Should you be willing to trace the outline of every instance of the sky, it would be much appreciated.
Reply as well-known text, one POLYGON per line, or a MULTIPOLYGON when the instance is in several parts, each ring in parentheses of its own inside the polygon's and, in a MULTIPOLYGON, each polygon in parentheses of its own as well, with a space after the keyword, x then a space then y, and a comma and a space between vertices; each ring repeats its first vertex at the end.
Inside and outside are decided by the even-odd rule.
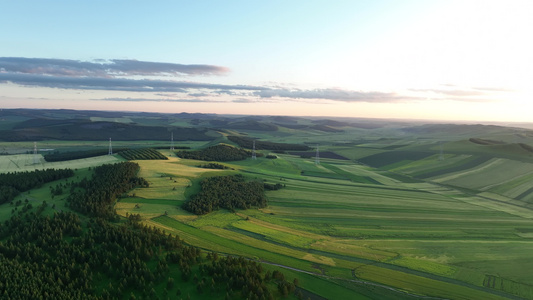
POLYGON ((0 2, 0 108, 75 109, 178 113, 182 112, 197 113, 316 116, 474 121, 530 122, 533 105, 533 42, 530 35, 533 25, 533 1, 410 0, 248 1, 20 1, 0 2))

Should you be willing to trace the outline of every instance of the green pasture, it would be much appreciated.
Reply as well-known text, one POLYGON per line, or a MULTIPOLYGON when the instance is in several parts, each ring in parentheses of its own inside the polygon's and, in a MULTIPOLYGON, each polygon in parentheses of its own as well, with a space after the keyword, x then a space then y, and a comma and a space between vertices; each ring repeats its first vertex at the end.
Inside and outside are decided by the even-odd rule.
POLYGON ((315 240, 308 238, 266 227, 248 222, 236 222, 232 224, 233 227, 245 232, 244 234, 249 233, 253 233, 256 237, 277 243, 286 244, 293 247, 308 248, 315 240))
POLYGON ((283 247, 274 248, 274 251, 259 247, 268 243, 255 240, 253 241, 245 235, 243 235, 212 226, 207 226, 203 230, 183 223, 167 216, 160 216, 151 220, 146 224, 155 225, 160 224, 160 227, 172 233, 176 233, 187 242, 193 245, 203 248, 227 254, 239 255, 250 258, 257 258, 302 269, 311 272, 313 269, 310 262, 302 259, 305 253, 283 247))
MULTIPOLYGON (((368 173, 364 174, 366 175, 361 174, 366 172, 355 172, 352 170, 347 170, 343 168, 341 164, 333 163, 328 163, 324 162, 320 164, 327 169, 337 174, 339 179, 345 179, 350 180, 354 182, 366 183, 371 184, 381 184, 381 182, 375 179, 378 175, 372 176, 368 173)), ((381 179, 387 180, 382 177, 381 179)))
POLYGON ((233 223, 241 221, 245 218, 244 217, 234 213, 232 213, 226 210, 219 210, 211 213, 207 215, 199 216, 190 221, 186 223, 197 228, 202 228, 208 226, 210 226, 222 228, 226 228, 230 227, 233 223))
MULTIPOLYGON (((78 149, 82 150, 97 149, 99 148, 104 149, 108 149, 109 141, 105 139, 100 140, 102 141, 61 141, 53 140, 37 141, 37 146, 39 153, 44 153, 43 149, 47 149, 53 151, 69 151, 78 149)), ((0 142, 0 148, 6 149, 7 153, 15 153, 28 152, 33 153, 34 146, 34 142, 0 142)), ((119 142, 113 142, 113 146, 117 146, 119 142)))
POLYGON ((396 180, 390 177, 391 176, 383 175, 387 173, 377 172, 376 170, 366 166, 351 164, 337 164, 336 167, 355 176, 360 177, 369 178, 381 184, 388 186, 393 186, 397 185, 397 186, 401 185, 401 181, 396 180))
POLYGON ((465 159, 468 159, 472 155, 463 155, 447 154, 443 154, 442 159, 440 159, 440 154, 435 154, 435 155, 400 166, 390 169, 391 171, 404 173, 416 176, 426 173, 446 168, 450 168, 452 166, 457 165, 459 166, 463 164, 465 159))
POLYGON ((432 180, 450 185, 479 190, 488 189, 495 186, 501 185, 519 178, 525 175, 531 175, 533 172, 533 164, 506 159, 499 158, 497 159, 493 159, 475 168, 434 178, 432 180))
POLYGON ((387 151, 385 150, 373 148, 367 148, 358 146, 348 147, 339 147, 335 147, 335 148, 331 150, 338 154, 353 160, 357 160, 364 157, 372 155, 382 153, 387 151))
POLYGON ((0 172, 4 173, 11 172, 32 171, 38 169, 40 170, 53 168, 54 169, 78 169, 123 161, 121 157, 114 155, 108 155, 60 162, 46 162, 40 153, 37 156, 37 164, 34 163, 34 154, 19 154, 17 155, 8 155, 0 156, 0 172))
POLYGON ((20 194, 13 200, 13 204, 7 203, 0 204, 0 222, 2 222, 21 211, 26 202, 32 205, 32 211, 36 211, 45 201, 47 204, 42 213, 51 216, 54 212, 65 211, 72 211, 66 205, 66 200, 68 188, 63 188, 64 192, 62 195, 52 196, 50 189, 51 187, 55 187, 60 184, 64 185, 68 182, 76 182, 88 177, 92 174, 87 168, 75 170, 75 176, 68 178, 59 180, 43 184, 42 186, 20 194), (17 205, 15 204, 19 201, 23 204, 17 205))
MULTIPOLYGON (((342 299, 349 295, 351 299, 355 300, 388 299, 413 299, 409 297, 405 298, 395 298, 398 294, 385 288, 374 287, 370 288, 364 285, 360 285, 355 287, 350 286, 347 282, 337 283, 328 278, 315 276, 309 274, 293 271, 294 270, 284 268, 280 270, 285 274, 285 278, 293 279, 294 278, 298 279, 299 285, 305 287, 306 290, 323 297, 327 299, 342 299)), ((274 270, 273 266, 265 264, 264 270, 274 270)), ((303 298, 306 299, 305 293, 303 298)))
POLYGON ((394 169, 412 162, 426 158, 434 155, 434 153, 427 151, 396 150, 373 154, 362 158, 359 161, 370 166, 383 169, 389 170, 394 169))
POLYGON ((383 141, 380 143, 368 143, 360 144, 356 147, 361 148, 370 148, 387 150, 391 150, 403 147, 406 145, 402 142, 399 143, 399 145, 397 140, 386 140, 388 141, 383 141))
MULTIPOLYGON (((484 280, 486 275, 495 274, 525 291, 533 279, 516 269, 528 270, 533 267, 526 264, 532 245, 524 235, 523 229, 533 225, 533 219, 510 203, 504 203, 480 197, 466 197, 451 188, 425 183, 403 183, 370 168, 354 164, 348 161, 315 165, 313 161, 291 156, 282 155, 276 160, 257 159, 234 162, 229 165, 268 180, 285 184, 285 188, 267 193, 270 205, 262 210, 248 210, 238 214, 220 211, 197 218, 179 210, 171 211, 168 216, 154 216, 150 210, 145 215, 154 219, 147 222, 178 234, 192 244, 226 253, 244 255, 316 272, 315 265, 328 274, 349 279, 352 268, 358 268, 358 277, 414 292, 454 299, 479 298, 496 299, 503 294, 485 293, 484 280), (338 174, 370 177, 382 184, 378 186, 331 178, 299 176, 297 170, 327 174, 338 174), (412 278, 408 283, 404 278, 412 278), (276 168, 282 171, 276 174, 276 168)), ((184 172, 186 179, 207 174, 184 172)), ((161 187, 173 182, 166 178, 162 178, 161 187)), ((166 203, 152 203, 161 211, 166 203)), ((150 204, 147 198, 140 208, 150 204)), ((189 161, 185 161, 187 168, 191 168, 189 161)), ((136 202, 127 198, 124 202, 136 202)), ((502 286, 503 291, 513 293, 502 286)), ((462 155, 458 160, 468 158, 462 155)), ((507 161, 501 159, 503 166, 507 161)))
POLYGON ((488 191, 506 196, 512 198, 516 198, 529 191, 533 186, 533 174, 526 174, 526 175, 513 178, 505 181, 501 184, 489 187, 488 191))
POLYGON ((291 175, 295 176, 300 175, 301 170, 299 169, 297 164, 292 161, 295 159, 288 155, 275 154, 279 157, 276 159, 268 159, 260 157, 255 160, 249 159, 227 163, 226 165, 231 166, 235 168, 242 168, 256 170, 254 169, 259 169, 263 173, 270 174, 274 176, 286 176, 291 175))
MULTIPOLYGON (((262 215, 262 220, 269 220, 274 224, 282 224, 310 232, 325 233, 328 227, 338 235, 346 233, 345 238, 351 238, 351 228, 359 226, 367 228, 366 234, 371 235, 370 226, 380 230, 381 225, 368 223, 376 220, 381 213, 369 219, 368 206, 364 214, 359 215, 353 212, 364 209, 361 204, 388 195, 389 201, 411 198, 413 209, 419 205, 417 198, 425 198, 429 195, 437 201, 446 201, 446 197, 424 193, 413 189, 394 189, 386 190, 362 187, 355 184, 334 184, 328 181, 320 183, 301 180, 287 179, 288 188, 269 193, 272 205, 262 215), (290 199, 293 204, 296 200, 292 195, 296 193, 313 207, 308 210, 303 209, 303 203, 287 207, 288 201, 281 206, 277 205, 285 197, 290 199), (334 202, 324 206, 318 198, 331 199, 333 189, 339 197, 334 202), (361 197, 360 205, 354 205, 350 195, 361 197), (353 217, 362 217, 366 218, 365 222, 353 222, 353 217), (316 226, 316 219, 322 219, 318 223, 329 223, 331 226, 316 226), (344 208, 336 211, 331 206, 344 208), (286 206, 289 210, 285 212, 280 209, 286 206), (281 222, 272 221, 281 217, 281 222), (332 228, 331 223, 334 219, 336 223, 332 228), (314 208, 320 216, 313 213, 314 208), (314 228, 324 229, 318 231, 314 228), (271 197, 276 194, 276 199, 271 197), (294 213, 295 208, 299 213, 294 213), (300 223, 296 227, 294 223, 300 223)), ((306 238, 246 221, 241 217, 223 212, 217 212, 212 217, 204 216, 184 221, 191 225, 186 225, 175 219, 165 216, 156 217, 151 223, 155 222, 191 240, 193 244, 228 253, 238 254, 244 245, 253 246, 246 251, 247 255, 266 257, 275 261, 296 262, 288 258, 297 259, 299 266, 309 270, 310 266, 300 260, 318 263, 323 265, 336 264, 336 254, 332 250, 330 256, 320 255, 305 254, 305 248, 328 249, 317 243, 313 246, 317 240, 306 238), (269 249, 268 255, 257 249, 269 249), (303 250, 292 250, 298 248, 303 250)), ((407 237, 430 235, 448 236, 452 230, 444 226, 439 233, 424 228, 413 231, 421 218, 416 216, 421 212, 413 211, 408 214, 398 215, 396 219, 407 220, 409 215, 413 222, 404 221, 403 227, 410 223, 411 227, 403 230, 382 229, 374 236, 397 237, 403 235, 407 237)), ((352 245, 352 250, 359 246, 360 252, 347 252, 351 255, 356 253, 367 258, 386 260, 398 254, 382 255, 391 252, 375 253, 378 249, 365 245, 352 245)), ((407 265, 425 272, 438 269, 436 262, 430 261, 425 264, 423 259, 404 259, 396 263, 402 266, 407 265)), ((434 214, 440 217, 448 203, 438 202, 434 214)), ((386 204, 382 209, 388 211, 389 209, 386 204)), ((124 202, 136 202, 127 198, 124 202)), ((324 240, 332 239, 324 234, 324 240)), ((459 205, 455 209, 466 209, 459 205)), ((145 215, 151 215, 153 211, 148 211, 145 215)), ((149 203, 141 204, 141 209, 149 203)), ((350 274, 347 270, 341 274, 350 274)), ((461 237, 461 232, 454 234, 461 237)), ((331 241, 336 245, 343 244, 331 241)), ((407 206, 410 201, 404 201, 407 206)), ((154 203, 150 205, 164 205, 154 203)), ((436 224, 440 221, 432 220, 436 224)))
MULTIPOLYGON (((120 216, 135 213, 141 214, 144 223, 178 235, 188 243, 209 250, 246 257, 331 277, 327 279, 292 271, 300 279, 302 287, 326 298, 372 299, 372 285, 359 282, 360 293, 349 280, 362 280, 381 285, 374 288, 393 298, 411 297, 397 292, 384 293, 386 286, 414 294, 450 299, 502 299, 516 297, 533 299, 533 262, 530 258, 533 248, 533 214, 525 202, 533 185, 533 164, 506 158, 481 159, 478 153, 445 153, 443 161, 438 159, 439 155, 420 151, 409 159, 378 154, 394 163, 385 165, 395 173, 379 170, 350 161, 324 160, 318 165, 311 159, 282 154, 276 159, 260 158, 224 163, 235 170, 217 170, 198 168, 206 162, 176 158, 170 150, 161 150, 170 160, 152 161, 136 161, 141 167, 140 176, 149 181, 151 187, 134 189, 118 201, 115 207, 120 216), (199 217, 180 209, 180 205, 197 190, 199 181, 204 177, 241 172, 249 177, 285 185, 281 190, 266 192, 269 203, 267 208, 233 212, 221 210, 199 217), (431 181, 419 182, 407 176, 421 176, 425 174, 437 174, 431 181), (481 190, 480 194, 470 194, 453 186, 481 190)), ((23 202, 27 196, 31 203, 49 203, 46 213, 66 208, 62 196, 52 198, 48 189, 58 183, 51 183, 19 196, 23 202)), ((65 167, 79 166, 76 175, 80 178, 89 174, 86 167, 119 160, 115 155, 96 158, 62 162, 65 167)), ((4 170, 15 163, 19 165, 33 163, 33 154, 0 156, 0 167, 4 170)), ((409 147, 405 141, 397 140, 381 144, 379 151, 402 153, 409 147)), ((0 210, 0 221, 9 218, 13 207, 5 203, 0 210)), ((331 150, 345 156, 349 149, 331 145, 331 150)), ((326 139, 326 135, 316 133, 317 137, 326 139)), ((457 145, 447 142, 448 148, 457 145)), ((304 134, 293 139, 304 139, 304 134)), ((41 162, 44 167, 53 164, 41 162)))
MULTIPOLYGON (((467 140, 462 140, 443 144, 443 150, 445 153, 464 154, 471 154, 501 158, 506 158, 526 162, 533 162, 533 157, 532 153, 527 151, 518 145, 514 143, 498 145, 481 145, 473 143, 467 140)), ((438 151, 438 148, 433 148, 437 151, 438 151)))

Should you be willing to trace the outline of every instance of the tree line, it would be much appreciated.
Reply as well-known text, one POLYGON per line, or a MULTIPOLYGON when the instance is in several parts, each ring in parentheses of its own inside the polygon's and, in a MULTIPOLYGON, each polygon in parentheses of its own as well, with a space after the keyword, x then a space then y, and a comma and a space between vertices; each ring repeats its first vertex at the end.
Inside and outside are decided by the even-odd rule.
POLYGON ((70 190, 70 194, 66 199, 69 207, 74 210, 87 215, 91 216, 104 218, 110 220, 118 218, 114 209, 114 202, 119 196, 136 187, 148 187, 149 183, 143 178, 136 177, 140 167, 137 163, 129 162, 123 162, 116 164, 107 164, 100 166, 94 168, 94 173, 90 179, 84 178, 80 182, 72 184, 70 190))
MULTIPOLYGON (((286 281, 280 272, 264 272, 260 264, 243 258, 221 257, 216 253, 204 254, 200 249, 186 244, 175 235, 168 234, 157 228, 144 225, 139 214, 128 215, 126 222, 112 223, 107 220, 109 201, 127 189, 140 184, 145 180, 135 177, 139 165, 129 162, 93 168, 94 174, 91 179, 83 179, 78 183, 69 183, 72 194, 80 196, 79 200, 68 199, 70 205, 80 209, 84 202, 88 207, 84 210, 91 217, 81 219, 77 214, 70 212, 56 212, 51 217, 41 215, 47 205, 45 201, 36 209, 30 209, 15 215, 0 224, 0 299, 190 299, 191 295, 182 293, 182 289, 189 291, 191 285, 195 286, 194 296, 220 298, 225 294, 227 299, 275 299, 294 291, 294 284, 286 281), (277 289, 271 287, 273 279, 277 289), (99 206, 106 208, 100 213, 99 206)), ((241 182, 245 180, 240 175, 225 180, 241 182)))
POLYGON ((201 181, 201 189, 199 193, 193 196, 181 206, 182 208, 195 214, 200 215, 206 214, 214 210, 224 208, 232 211, 236 209, 247 209, 253 206, 261 208, 266 207, 267 200, 264 194, 264 184, 258 181, 246 181, 243 175, 233 175, 213 177, 207 178, 201 181))
POLYGON ((22 192, 28 191, 31 189, 40 187, 44 184, 53 181, 73 176, 74 174, 73 170, 69 169, 47 169, 45 170, 41 170, 18 172, 13 172, 0 174, 0 204, 11 201, 22 192))
POLYGON ((156 150, 151 148, 143 148, 141 149, 132 149, 119 152, 118 153, 119 155, 128 160, 168 160, 168 157, 167 157, 156 150))
POLYGON ((212 163, 202 164, 204 165, 199 165, 200 168, 215 169, 233 169, 229 167, 218 163, 216 163, 210 162, 212 163))
POLYGON ((57 212, 52 218, 39 216, 32 212, 23 217, 15 216, 0 226, 0 239, 4 240, 0 245, 0 293, 2 299, 121 299, 131 291, 150 299, 155 299, 156 295, 152 291, 154 286, 168 279, 169 268, 190 268, 200 260, 201 251, 197 248, 185 245, 179 238, 164 233, 159 229, 147 227, 135 222, 129 222, 122 226, 117 226, 97 217, 84 224, 75 213, 57 212), (168 263, 168 258, 173 258, 172 263, 168 263), (165 251, 167 255, 161 255, 161 251, 165 251))
MULTIPOLYGON (((187 159, 191 159, 209 161, 234 161, 243 160, 248 158, 252 156, 252 152, 242 149, 236 148, 232 146, 221 144, 213 146, 201 150, 193 151, 179 151, 175 153, 181 158, 187 159)), ((257 153, 256 156, 262 156, 262 153, 257 153)))
MULTIPOLYGON (((241 295, 247 299, 273 299, 276 295, 267 285, 269 282, 275 282, 279 292, 284 298, 295 291, 295 283, 299 282, 295 279, 292 283, 286 280, 284 274, 276 270, 272 272, 263 272, 262 265, 256 262, 239 257, 226 256, 221 258, 218 257, 217 253, 209 254, 207 258, 211 260, 211 264, 205 264, 200 267, 200 272, 212 277, 211 287, 216 283, 226 283, 227 299, 231 298, 235 290, 241 289, 241 295)), ((209 287, 209 281, 206 285, 209 287)), ((205 285, 199 288, 205 288, 205 285)))

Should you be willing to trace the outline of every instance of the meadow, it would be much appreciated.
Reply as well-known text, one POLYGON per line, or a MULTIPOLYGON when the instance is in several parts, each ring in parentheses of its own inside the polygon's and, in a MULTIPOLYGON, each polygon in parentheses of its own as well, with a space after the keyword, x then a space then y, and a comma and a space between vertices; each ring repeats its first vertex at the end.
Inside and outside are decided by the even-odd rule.
POLYGON ((109 163, 114 163, 125 160, 122 157, 114 155, 108 155, 88 158, 59 162, 46 162, 40 153, 36 157, 32 154, 19 154, 17 155, 8 155, 0 156, 0 169, 3 172, 11 172, 32 171, 38 169, 40 170, 53 168, 54 169, 67 169, 65 168, 76 169, 87 168, 109 163))
MULTIPOLYGON (((470 195, 432 183, 403 183, 387 173, 348 161, 326 160, 319 165, 314 165, 314 159, 305 159, 295 156, 278 154, 278 159, 270 160, 263 158, 227 163, 234 171, 209 170, 197 168, 190 161, 172 157, 170 161, 139 162, 143 169, 142 174, 154 185, 153 190, 135 190, 136 198, 123 199, 116 207, 120 214, 141 213, 148 224, 157 226, 181 236, 194 245, 228 254, 242 255, 255 259, 328 276, 345 281, 357 279, 384 285, 406 292, 453 299, 497 299, 518 297, 531 298, 533 278, 528 270, 533 268, 529 255, 533 249, 533 240, 524 237, 524 232, 533 226, 533 215, 525 212, 513 214, 514 205, 483 197, 470 195), (223 210, 199 217, 182 210, 179 206, 185 198, 187 189, 194 189, 195 178, 238 171, 252 178, 285 185, 281 190, 267 192, 269 207, 262 209, 241 211, 234 213, 223 210), (363 182, 353 179, 359 177, 372 178, 373 182, 363 182), (504 283, 493 286, 494 279, 504 283), (134 204, 141 203, 136 209, 134 204)), ((327 298, 327 291, 321 295, 327 298)))
MULTIPOLYGON (((284 268, 313 299, 417 299, 428 297, 443 299, 533 299, 533 261, 530 257, 533 250, 533 158, 526 149, 513 142, 513 130, 472 126, 453 127, 421 126, 403 130, 392 125, 369 129, 342 127, 343 131, 321 132, 310 120, 296 120, 293 128, 280 126, 277 131, 234 129, 223 130, 212 141, 185 141, 178 144, 197 150, 220 143, 233 144, 224 136, 241 134, 278 143, 301 143, 343 156, 349 160, 322 157, 317 165, 314 156, 303 158, 298 155, 261 151, 263 155, 276 154, 276 159, 259 158, 222 163, 230 169, 209 169, 198 167, 209 162, 178 158, 170 149, 159 150, 168 160, 135 161, 142 167, 138 175, 149 181, 150 187, 134 189, 118 199, 114 209, 121 217, 140 213, 143 223, 178 235, 189 244, 225 255, 238 255, 264 263, 265 268, 284 268), (284 186, 279 190, 266 192, 269 203, 266 208, 231 211, 219 210, 200 217, 180 208, 184 201, 199 191, 199 183, 204 177, 241 174, 251 179, 284 186), (486 145, 469 142, 473 135, 502 142, 486 145), (308 126, 301 131, 296 125, 308 126)), ((47 162, 39 155, 35 165, 33 154, 0 155, 0 172, 32 170, 36 168, 74 168, 78 179, 91 174, 89 167, 125 160, 116 155, 53 163, 47 162)), ((51 198, 50 189, 56 182, 20 195, 17 200, 38 204, 44 200, 55 206, 44 211, 50 215, 56 210, 68 210, 62 196, 51 198)), ((42 141, 46 148, 68 150, 106 147, 106 143, 83 141, 42 141)), ((115 122, 162 125, 160 118, 118 117, 115 122)), ((169 142, 139 141, 116 142, 116 146, 167 147, 169 142)), ((0 145, 14 153, 34 146, 27 143, 5 143, 0 145)), ((0 206, 0 221, 13 215, 14 207, 7 203, 0 206)), ((169 118, 169 124, 190 126, 191 121, 169 118)), ((111 117, 101 118, 94 121, 111 121, 111 117)), ((521 138, 520 142, 530 142, 529 138, 521 138)))

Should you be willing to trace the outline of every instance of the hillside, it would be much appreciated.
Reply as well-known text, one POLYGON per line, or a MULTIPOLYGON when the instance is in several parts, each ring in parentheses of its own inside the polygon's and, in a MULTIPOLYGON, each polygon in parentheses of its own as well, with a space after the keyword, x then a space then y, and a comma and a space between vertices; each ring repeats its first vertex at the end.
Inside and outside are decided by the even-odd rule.
MULTIPOLYGON (((13 130, 28 141, 12 142, 1 141, 0 173, 71 168, 75 175, 14 192, 12 184, 2 188, 14 198, 0 205, 0 236, 8 224, 18 235, 3 235, 0 252, 11 260, 2 272, 19 276, 11 270, 25 270, 24 259, 31 259, 21 247, 11 248, 14 239, 32 237, 27 228, 42 226, 43 234, 62 233, 65 244, 55 239, 45 241, 74 248, 82 241, 90 249, 129 249, 131 256, 138 252, 141 263, 124 254, 137 271, 125 268, 124 275, 144 271, 143 277, 121 275, 117 257, 109 256, 110 264, 96 260, 88 263, 94 281, 86 284, 95 296, 122 293, 123 298, 178 297, 209 299, 238 299, 255 298, 249 294, 270 289, 274 299, 306 299, 419 299, 423 297, 445 299, 533 299, 532 253, 533 203, 533 136, 529 130, 503 126, 473 124, 426 124, 419 121, 187 114, 92 113, 71 111, 44 111, 33 117, 27 112, 0 111, 4 118, 0 123, 2 134, 13 130), (164 132, 160 140, 113 140, 114 151, 124 147, 134 150, 125 158, 118 154, 81 158, 77 155, 60 162, 46 162, 41 154, 59 152, 65 154, 107 153, 107 140, 46 139, 37 143, 37 154, 33 154, 33 138, 44 132, 57 134, 70 128, 88 133, 164 132), (179 235, 182 245, 203 251, 188 268, 178 260, 187 254, 168 256, 165 243, 150 248, 135 234, 144 226, 165 234, 146 234, 152 241, 179 235), (170 150, 169 132, 181 129, 191 134, 202 133, 206 140, 179 141, 174 131, 175 150, 170 150), (115 227, 124 232, 135 245, 113 240, 118 246, 96 237, 95 231, 115 237, 115 227), (128 178, 121 180, 108 169, 122 164, 132 158, 139 167, 118 172, 128 178), (263 270, 253 283, 238 279, 259 266, 263 270), (83 230, 67 231, 51 225, 64 223, 83 230), (109 219, 111 223, 94 224, 92 216, 109 219), (264 124, 275 124, 276 130, 257 130, 264 124), (239 275, 224 277, 223 269, 236 271, 239 275), (60 211, 78 216, 79 221, 70 215, 54 217, 60 211), (337 130, 324 131, 311 128, 316 125, 337 130), (256 160, 250 155, 254 140, 256 145, 256 160), (284 268, 286 283, 276 272, 284 268)), ((31 239, 23 241, 40 254, 41 240, 31 239)), ((32 287, 44 286, 38 277, 31 277, 32 287)), ((64 283, 77 281, 57 276, 64 283)))
POLYGON ((207 129, 173 127, 171 131, 168 127, 158 126, 145 126, 115 122, 94 122, 77 119, 60 120, 50 119, 31 119, 19 123, 10 130, 0 130, 0 139, 4 141, 16 142, 17 141, 38 141, 50 139, 59 140, 104 140, 110 138, 117 141, 148 140, 169 140, 170 136, 172 130, 175 140, 197 140, 206 141, 214 139, 208 133, 207 129))

